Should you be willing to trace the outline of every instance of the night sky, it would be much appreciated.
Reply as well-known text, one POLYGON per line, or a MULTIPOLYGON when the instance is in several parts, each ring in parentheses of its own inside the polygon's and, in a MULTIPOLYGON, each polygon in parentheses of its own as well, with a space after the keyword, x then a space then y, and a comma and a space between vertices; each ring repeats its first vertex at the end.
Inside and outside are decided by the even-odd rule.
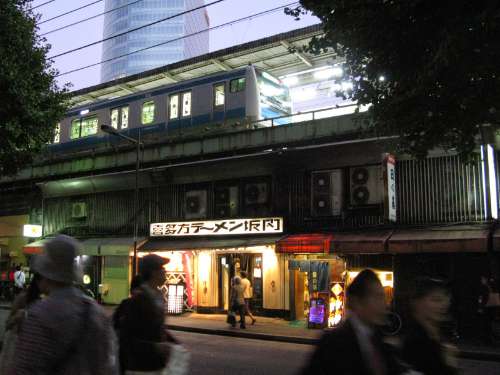
MULTIPOLYGON (((319 22, 317 18, 308 16, 300 21, 296 21, 291 17, 287 16, 280 11, 276 13, 249 20, 212 32, 210 36, 210 52, 253 40, 313 24, 319 22)), ((82 23, 67 29, 46 35, 47 40, 52 46, 49 56, 53 55, 102 39, 102 26, 104 15, 93 20, 82 23)), ((292 3, 292 0, 227 0, 223 2, 207 8, 210 19, 211 27, 221 24, 269 9, 292 3)), ((61 73, 100 61, 102 44, 98 45, 55 59, 55 66, 61 73)), ((39 33, 42 34, 60 27, 103 12, 104 8, 104 0, 94 5, 66 16, 41 24, 39 33)), ((96 0, 58 0, 37 9, 40 14, 40 23, 52 17, 95 1, 96 0)), ((100 66, 85 70, 60 77, 60 84, 70 82, 73 90, 93 85, 99 83, 100 75, 100 66)), ((33 7, 47 1, 45 0, 34 0, 33 7)), ((213 0, 206 0, 207 4, 213 0)))

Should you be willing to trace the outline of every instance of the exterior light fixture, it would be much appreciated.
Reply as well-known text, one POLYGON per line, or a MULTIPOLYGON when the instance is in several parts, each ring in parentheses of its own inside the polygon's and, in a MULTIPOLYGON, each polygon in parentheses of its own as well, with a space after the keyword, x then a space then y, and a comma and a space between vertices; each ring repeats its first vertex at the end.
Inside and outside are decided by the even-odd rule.
POLYGON ((381 75, 379 78, 380 83, 381 82, 384 82, 386 80, 385 76, 381 75))
POLYGON ((85 115, 89 113, 89 109, 85 109, 80 111, 80 115, 85 115))

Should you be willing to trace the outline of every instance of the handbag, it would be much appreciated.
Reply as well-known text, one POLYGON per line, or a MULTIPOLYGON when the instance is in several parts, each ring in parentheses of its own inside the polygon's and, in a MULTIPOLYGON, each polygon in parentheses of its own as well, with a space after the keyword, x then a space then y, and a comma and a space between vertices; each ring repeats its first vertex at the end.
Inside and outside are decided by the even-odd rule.
POLYGON ((151 371, 137 371, 129 370, 125 371, 125 375, 187 375, 189 370, 190 353, 181 345, 177 344, 172 344, 170 348, 170 355, 169 360, 165 368, 159 370, 151 371))

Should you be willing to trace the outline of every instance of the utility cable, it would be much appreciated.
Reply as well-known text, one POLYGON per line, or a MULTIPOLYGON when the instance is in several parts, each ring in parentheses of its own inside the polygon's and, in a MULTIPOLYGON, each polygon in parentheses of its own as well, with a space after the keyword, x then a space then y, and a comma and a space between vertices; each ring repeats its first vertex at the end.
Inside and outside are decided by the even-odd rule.
POLYGON ((97 0, 79 7, 60 14, 43 21, 38 24, 39 25, 43 24, 48 22, 62 17, 73 13, 85 8, 89 7, 98 3, 102 2, 104 0, 97 0))
POLYGON ((31 8, 29 8, 29 10, 33 10, 41 7, 48 4, 57 1, 55 0, 50 0, 35 6, 31 8))
POLYGON ((162 19, 149 23, 121 33, 116 34, 112 36, 72 49, 50 57, 47 59, 53 59, 64 56, 89 47, 111 40, 116 38, 142 29, 165 21, 187 14, 197 10, 202 9, 222 2, 226 0, 216 0, 211 3, 207 4, 188 10, 184 11, 162 19))
POLYGON ((144 0, 137 0, 130 3, 114 8, 84 19, 65 25, 49 31, 40 34, 40 36, 43 36, 56 32, 69 28, 78 24, 83 23, 107 14, 127 7, 143 1, 144 0))
POLYGON ((227 22, 226 23, 209 28, 193 33, 176 38, 154 45, 140 49, 118 56, 104 60, 99 61, 99 62, 78 68, 58 74, 56 77, 60 77, 66 75, 80 71, 122 58, 147 50, 171 43, 177 41, 197 35, 208 32, 228 26, 247 20, 259 17, 264 15, 273 13, 286 7, 296 5, 300 2, 295 2, 289 4, 274 8, 247 16, 239 19, 227 22))

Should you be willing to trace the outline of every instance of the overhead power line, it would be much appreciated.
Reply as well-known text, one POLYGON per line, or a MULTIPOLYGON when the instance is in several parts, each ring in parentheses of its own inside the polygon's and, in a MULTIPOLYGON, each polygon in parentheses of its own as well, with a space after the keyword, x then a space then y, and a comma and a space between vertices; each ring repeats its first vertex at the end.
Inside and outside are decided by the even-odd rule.
POLYGON ((116 34, 110 37, 81 46, 49 57, 49 59, 53 59, 61 57, 92 46, 97 45, 102 43, 116 38, 139 30, 162 22, 184 15, 193 12, 222 2, 226 0, 217 0, 207 4, 188 10, 184 11, 162 19, 131 29, 121 33, 116 34))
POLYGON ((259 17, 265 15, 270 14, 283 9, 283 8, 293 6, 299 4, 299 2, 296 2, 274 8, 247 16, 242 18, 231 21, 209 28, 173 39, 160 43, 147 47, 143 48, 118 56, 104 60, 98 62, 58 74, 56 77, 59 77, 70 74, 80 71, 122 58, 147 50, 171 43, 177 41, 197 35, 207 32, 222 28, 247 20, 259 17))
POLYGON ((48 4, 57 1, 55 0, 49 0, 51 1, 47 1, 31 8, 28 10, 33 10, 41 7, 48 4))
POLYGON ((101 2, 105 0, 97 0, 79 7, 60 14, 43 21, 38 24, 40 25, 48 22, 62 17, 73 13, 91 6, 101 2))
POLYGON ((43 33, 39 36, 43 36, 56 32, 69 28, 78 24, 83 23, 107 14, 127 7, 143 1, 144 0, 137 0, 130 3, 114 8, 109 10, 81 20, 65 25, 49 31, 43 33))

